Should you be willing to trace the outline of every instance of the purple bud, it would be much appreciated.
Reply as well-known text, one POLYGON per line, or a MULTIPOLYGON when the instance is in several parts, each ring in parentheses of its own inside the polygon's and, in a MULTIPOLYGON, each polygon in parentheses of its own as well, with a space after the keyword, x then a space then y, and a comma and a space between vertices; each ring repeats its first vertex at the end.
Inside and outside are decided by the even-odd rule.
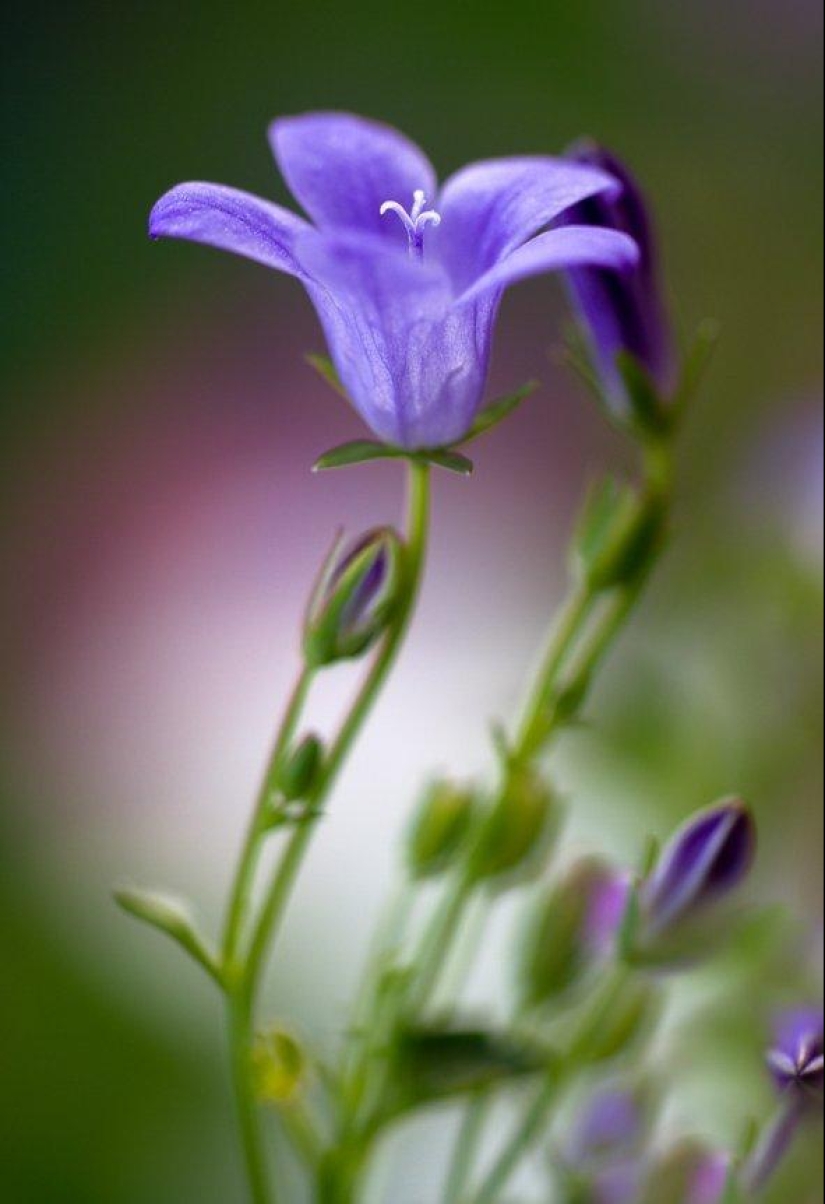
POLYGON ((395 598, 401 544, 396 534, 388 528, 379 528, 365 534, 344 550, 336 544, 326 562, 308 608, 304 636, 304 653, 309 663, 319 666, 358 656, 368 648, 387 626, 395 598))
POLYGON ((619 194, 601 193, 574 206, 563 215, 565 224, 607 227, 631 235, 641 251, 637 267, 620 272, 596 268, 579 268, 567 273, 574 300, 589 333, 596 364, 608 397, 621 408, 626 404, 625 387, 616 360, 620 352, 629 353, 644 369, 662 396, 666 396, 675 388, 676 360, 659 278, 658 254, 648 206, 642 190, 625 165, 610 152, 593 143, 585 142, 572 147, 567 156, 575 162, 607 171, 620 183, 619 194))
POLYGON ((753 862, 756 845, 756 831, 751 813, 740 800, 727 800, 690 818, 676 833, 665 848, 651 876, 642 888, 640 899, 648 936, 658 937, 682 921, 693 918, 700 910, 729 894, 743 881, 753 862))
POLYGON ((685 1141, 674 1147, 658 1160, 652 1169, 644 1198, 647 1204, 708 1204, 722 1204, 731 1179, 732 1162, 728 1154, 713 1150, 693 1141, 685 1141))
POLYGON ((705 1152, 697 1161, 689 1176, 684 1204, 721 1204, 729 1180, 731 1163, 728 1155, 718 1152, 705 1152))
POLYGON ((774 1039, 767 1055, 767 1063, 778 1089, 784 1093, 793 1092, 814 1102, 821 1102, 823 1097, 823 1013, 821 1009, 809 1008, 799 1008, 784 1012, 777 1019, 774 1030, 774 1039))

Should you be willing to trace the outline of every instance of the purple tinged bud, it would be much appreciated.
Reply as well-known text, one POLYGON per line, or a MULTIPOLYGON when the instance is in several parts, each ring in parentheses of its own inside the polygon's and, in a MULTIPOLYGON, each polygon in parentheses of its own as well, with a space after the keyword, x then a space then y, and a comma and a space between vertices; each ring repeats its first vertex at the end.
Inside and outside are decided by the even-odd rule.
POLYGON ((614 1087, 600 1091, 590 1099, 575 1123, 568 1158, 569 1163, 581 1168, 603 1160, 626 1156, 638 1148, 646 1132, 646 1116, 638 1095, 630 1090, 614 1087))
POLYGON ((318 667, 358 656, 368 649, 387 627, 396 598, 401 545, 399 538, 390 528, 379 528, 367 533, 342 551, 339 540, 326 560, 308 608, 304 633, 304 654, 308 663, 318 667))
POLYGON ((773 1042, 767 1056, 768 1067, 779 1090, 784 1093, 796 1093, 812 1102, 821 1102, 823 1098, 823 1013, 821 1009, 809 1008, 799 1008, 786 1011, 779 1016, 775 1025, 773 1042))
POLYGON ((641 366, 663 398, 673 391, 676 375, 676 358, 661 288, 657 247, 647 200, 629 169, 612 153, 594 143, 586 142, 573 146, 566 157, 578 164, 606 171, 622 185, 619 194, 605 193, 587 198, 566 212, 562 220, 565 224, 597 226, 615 230, 631 236, 641 250, 638 266, 620 271, 591 267, 575 268, 567 273, 573 298, 588 332, 596 366, 609 400, 619 408, 626 408, 628 395, 616 359, 622 352, 631 355, 641 366))
POLYGON ((709 1152, 699 1159, 691 1174, 684 1204, 721 1204, 730 1176, 730 1157, 719 1152, 709 1152))
POLYGON ((678 1144, 657 1162, 650 1174, 646 1192, 643 1197, 645 1204, 706 1204, 723 1204, 730 1182, 732 1165, 730 1155, 691 1141, 678 1144))
POLYGON ((740 885, 751 867, 756 850, 756 829, 751 813, 741 801, 733 799, 725 801, 690 818, 676 833, 665 848, 651 876, 641 889, 640 899, 643 915, 643 927, 647 936, 656 938, 683 922, 694 918, 701 910, 728 895, 740 885))

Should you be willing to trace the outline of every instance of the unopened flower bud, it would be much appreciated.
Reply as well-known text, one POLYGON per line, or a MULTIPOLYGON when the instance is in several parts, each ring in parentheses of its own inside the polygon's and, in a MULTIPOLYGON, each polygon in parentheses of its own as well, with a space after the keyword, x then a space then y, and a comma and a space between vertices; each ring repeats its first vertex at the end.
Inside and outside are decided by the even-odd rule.
POLYGON ((498 885, 506 884, 529 875, 539 867, 551 841, 555 830, 556 807, 553 795, 541 777, 533 769, 519 769, 511 773, 508 783, 486 820, 473 853, 470 873, 478 880, 502 880, 498 885))
POLYGON ((671 334, 662 295, 657 249, 648 204, 637 182, 622 162, 604 148, 586 142, 571 149, 568 156, 576 162, 608 171, 621 187, 614 193, 602 192, 568 209, 563 218, 566 224, 606 227, 632 236, 641 252, 637 266, 619 271, 597 267, 576 268, 567 274, 572 294, 588 335, 594 363, 608 401, 616 410, 639 411, 636 415, 646 426, 658 422, 663 402, 675 388, 676 364, 671 334), (639 368, 638 381, 630 383, 620 364, 623 357, 639 368))
POLYGON ((284 800, 291 801, 305 798, 313 785, 323 758, 323 744, 317 736, 311 733, 304 737, 287 756, 278 776, 277 787, 284 800))
POLYGON ((307 664, 318 667, 358 656, 368 649, 387 627, 396 601, 401 545, 397 534, 389 528, 379 528, 367 533, 345 550, 336 545, 326 562, 308 608, 304 631, 304 654, 307 664))
POLYGON ((472 791, 447 781, 440 781, 433 784, 427 792, 413 820, 407 843, 407 859, 411 876, 416 879, 424 879, 441 873, 449 867, 460 853, 466 841, 475 811, 475 799, 472 791))
POLYGON ((281 1106, 288 1105, 302 1089, 306 1078, 308 1064, 305 1052, 294 1036, 280 1028, 272 1027, 258 1035, 252 1049, 252 1064, 253 1080, 257 1097, 261 1102, 281 1106))
POLYGON ((775 1026, 773 1042, 767 1056, 767 1064, 778 1089, 784 1094, 791 1093, 814 1104, 823 1102, 823 1013, 821 1009, 809 1008, 800 1008, 786 1011, 778 1017, 775 1026))
POLYGON ((582 1046, 585 1060, 595 1063, 611 1060, 625 1053, 643 1037, 652 1031, 658 1014, 659 994, 653 984, 640 980, 626 980, 601 1019, 600 1024, 591 1031, 587 1044, 582 1046))
POLYGON ((678 830, 664 849, 652 873, 640 890, 640 935, 644 943, 654 942, 697 917, 704 909, 730 895, 744 880, 753 862, 756 845, 756 832, 752 814, 740 800, 730 799, 692 817, 678 830))
POLYGON ((642 1143, 647 1131, 647 1117, 642 1098, 636 1091, 614 1087, 600 1091, 587 1102, 583 1110, 574 1120, 570 1139, 561 1153, 560 1168, 563 1181, 561 1197, 565 1204, 638 1204, 645 1169, 641 1151, 642 1143))
POLYGON ((728 1154, 712 1150, 692 1141, 687 1141, 679 1144, 659 1159, 652 1171, 643 1199, 645 1204, 691 1204, 720 1204, 729 1198, 728 1192, 731 1176, 731 1160, 728 1154))
POLYGON ((574 865, 540 904, 523 948, 521 971, 521 995, 524 1006, 536 1006, 550 1002, 579 984, 589 971, 607 956, 615 944, 627 903, 630 884, 606 865, 593 858, 574 865))

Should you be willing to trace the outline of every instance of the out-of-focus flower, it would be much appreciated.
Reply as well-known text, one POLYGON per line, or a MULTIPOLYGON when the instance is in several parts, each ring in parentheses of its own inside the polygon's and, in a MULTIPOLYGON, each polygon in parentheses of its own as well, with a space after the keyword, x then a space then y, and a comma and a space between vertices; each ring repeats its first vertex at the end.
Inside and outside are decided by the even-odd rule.
POLYGON ((767 1064, 777 1086, 781 1092, 798 1094, 814 1103, 821 1103, 823 1098, 823 1013, 821 1009, 800 1008, 783 1012, 776 1022, 773 1043, 767 1055, 767 1064))
POLYGON ((478 881, 484 880, 492 889, 505 889, 518 884, 539 872, 543 866, 558 830, 559 808, 553 792, 535 769, 521 768, 511 773, 506 787, 487 816, 472 850, 469 869, 471 876, 478 881))
POLYGON ((579 983, 589 970, 607 957, 615 944, 628 901, 629 881, 605 864, 591 858, 574 865, 539 904, 523 946, 521 959, 520 990, 524 1006, 538 1006, 552 1001, 579 983))
POLYGON ((568 274, 571 291, 589 337, 594 361, 606 394, 616 407, 626 407, 626 388, 616 358, 621 352, 631 355, 644 370, 663 398, 674 388, 677 365, 659 277, 658 255, 649 208, 642 190, 626 166, 609 151, 591 142, 576 145, 568 152, 571 162, 609 173, 623 184, 620 192, 594 194, 567 211, 562 221, 620 231, 634 238, 640 250, 640 258, 634 270, 621 273, 603 265, 577 267, 568 274))
POLYGON ((768 1067, 781 1095, 781 1104, 773 1120, 767 1127, 744 1169, 743 1177, 748 1188, 755 1193, 761 1190, 771 1179, 786 1156, 802 1125, 813 1117, 820 1118, 823 1099, 823 1014, 821 1009, 797 1008, 784 1011, 776 1020, 773 1041, 766 1057, 768 1067))
POLYGON ((642 931, 645 938, 654 940, 674 930, 676 926, 693 919, 709 905, 719 901, 738 887, 746 876, 754 859, 756 844, 756 831, 751 812, 740 800, 730 799, 693 816, 677 831, 663 851, 651 875, 641 888, 640 897, 642 931))
POLYGON ((337 543, 326 562, 308 607, 304 631, 304 655, 309 664, 320 666, 360 655, 374 642, 387 626, 396 600, 401 544, 395 532, 388 528, 380 528, 366 533, 343 551, 337 543))
POLYGON ((205 183, 179 184, 157 202, 150 217, 152 237, 180 237, 226 249, 299 278, 307 290, 325 330, 332 358, 345 390, 366 423, 380 439, 406 449, 436 448, 458 442, 467 434, 483 398, 495 318, 504 288, 528 276, 588 265, 618 273, 634 265, 639 255, 630 234, 588 223, 547 229, 566 209, 598 194, 617 195, 620 185, 600 167, 548 157, 523 157, 475 163, 454 174, 439 190, 433 168, 421 150, 392 128, 345 113, 311 113, 274 122, 269 135, 285 181, 314 224, 272 203, 231 188, 205 183))

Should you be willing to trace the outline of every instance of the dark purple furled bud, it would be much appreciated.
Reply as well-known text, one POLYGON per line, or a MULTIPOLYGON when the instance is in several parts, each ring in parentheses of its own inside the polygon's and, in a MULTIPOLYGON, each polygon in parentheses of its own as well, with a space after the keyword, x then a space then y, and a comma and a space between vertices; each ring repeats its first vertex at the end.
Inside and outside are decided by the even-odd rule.
POLYGON ((674 390, 677 367, 670 330, 662 295, 657 249, 650 214, 644 194, 626 166, 610 152, 594 143, 584 142, 573 146, 567 156, 575 162, 607 171, 622 185, 619 194, 601 193, 574 206, 564 214, 564 224, 607 227, 632 236, 641 250, 637 267, 621 272, 592 268, 578 268, 567 273, 571 291, 589 335, 594 361, 608 399, 618 408, 627 408, 627 396, 622 374, 616 363, 619 353, 629 353, 645 371, 661 397, 665 398, 674 390))
POLYGON ((774 1041, 767 1055, 768 1067, 779 1090, 784 1093, 795 1093, 814 1102, 821 1102, 823 1098, 823 1013, 821 1009, 799 1008, 784 1012, 777 1019, 774 1032, 774 1041))
POLYGON ((699 911, 729 894, 742 883, 753 862, 756 845, 756 831, 751 813, 740 800, 729 799, 693 816, 677 831, 663 851, 651 876, 641 888, 642 931, 648 938, 657 938, 684 921, 694 918, 699 911))
POLYGON ((364 652, 387 627, 396 598, 401 545, 395 532, 387 528, 379 528, 367 533, 344 550, 337 542, 326 562, 308 608, 304 631, 304 655, 309 665, 320 666, 355 657, 364 652))

